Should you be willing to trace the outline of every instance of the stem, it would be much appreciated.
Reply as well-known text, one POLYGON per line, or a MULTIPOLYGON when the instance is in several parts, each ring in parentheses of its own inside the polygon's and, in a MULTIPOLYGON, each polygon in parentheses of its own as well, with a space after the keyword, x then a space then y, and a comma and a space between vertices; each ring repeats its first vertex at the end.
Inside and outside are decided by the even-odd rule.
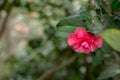
POLYGON ((50 76, 57 71, 71 64, 76 60, 77 56, 75 54, 73 57, 66 62, 51 69, 44 73, 38 80, 44 80, 48 77, 50 76))
POLYGON ((101 22, 103 26, 105 22, 103 17, 102 10, 102 0, 100 0, 100 9, 101 21, 101 22))
POLYGON ((86 55, 85 58, 86 65, 87 71, 86 70, 85 80, 95 80, 93 72, 94 70, 93 69, 93 65, 92 67, 91 61, 88 60, 89 57, 90 59, 90 55, 86 55))

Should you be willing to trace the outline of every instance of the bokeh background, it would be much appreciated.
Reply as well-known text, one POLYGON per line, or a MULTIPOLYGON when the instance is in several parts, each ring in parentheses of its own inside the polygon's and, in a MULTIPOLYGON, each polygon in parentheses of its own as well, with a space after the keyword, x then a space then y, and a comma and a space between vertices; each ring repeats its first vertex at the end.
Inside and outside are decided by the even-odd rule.
MULTIPOLYGON (((102 53, 100 54, 96 54, 91 57, 90 56, 86 58, 84 56, 86 55, 77 54, 77 56, 74 55, 76 54, 67 44, 66 39, 61 38, 57 36, 56 35, 56 26, 59 21, 65 17, 68 16, 75 14, 80 8, 83 4, 87 3, 88 0, 0 0, 0 80, 97 80, 97 78, 99 74, 104 68, 103 64, 109 63, 110 60, 112 55, 108 53, 111 51, 111 47, 107 46, 103 51, 103 52, 98 51, 98 53, 102 53), (106 51, 106 54, 102 54, 105 51, 106 51)), ((113 80, 113 79, 114 78, 107 79, 109 80, 113 80)), ((120 79, 116 78, 114 80, 118 80, 120 79)), ((104 45, 106 46, 106 42, 104 45)))

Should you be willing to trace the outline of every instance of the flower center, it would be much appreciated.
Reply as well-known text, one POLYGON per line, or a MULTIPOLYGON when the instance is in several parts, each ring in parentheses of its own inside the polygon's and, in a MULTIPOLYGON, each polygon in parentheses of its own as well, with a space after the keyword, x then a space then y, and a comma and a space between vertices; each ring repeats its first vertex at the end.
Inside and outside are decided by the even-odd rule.
POLYGON ((81 45, 86 48, 90 47, 88 46, 90 45, 86 42, 83 42, 81 45))

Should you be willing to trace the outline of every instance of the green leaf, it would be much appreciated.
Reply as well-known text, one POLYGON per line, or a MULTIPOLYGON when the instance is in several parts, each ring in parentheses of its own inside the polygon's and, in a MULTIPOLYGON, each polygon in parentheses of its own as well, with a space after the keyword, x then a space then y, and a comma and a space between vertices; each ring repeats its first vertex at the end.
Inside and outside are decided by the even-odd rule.
POLYGON ((101 23, 100 20, 96 17, 95 16, 94 22, 92 26, 92 32, 96 34, 100 34, 99 33, 103 32, 104 28, 101 23))
POLYGON ((65 32, 57 31, 56 34, 57 37, 65 38, 66 39, 69 33, 65 32))
POLYGON ((63 38, 67 38, 68 34, 75 32, 73 31, 78 27, 74 26, 63 26, 61 27, 56 30, 56 36, 62 37, 63 38))
POLYGON ((93 55, 92 58, 93 62, 92 60, 92 65, 95 66, 97 66, 101 64, 103 60, 102 59, 102 58, 95 55, 93 55))
POLYGON ((70 33, 74 31, 77 27, 78 26, 63 26, 57 29, 60 31, 66 32, 70 33))
POLYGON ((95 0, 95 5, 96 9, 100 9, 100 4, 99 6, 100 2, 99 0, 95 0))
POLYGON ((118 23, 117 25, 114 19, 112 19, 114 18, 109 16, 109 15, 105 15, 103 16, 105 20, 105 26, 104 24, 105 29, 112 28, 113 28, 114 25, 114 28, 119 28, 119 27, 118 23))
POLYGON ((83 27, 87 27, 85 26, 88 25, 89 22, 91 18, 89 13, 85 11, 84 11, 82 12, 81 12, 75 15, 67 17, 60 21, 57 25, 58 28, 62 26, 74 26, 81 27, 79 26, 83 27), (87 23, 88 24, 86 24, 86 23, 87 23))
POLYGON ((97 49, 95 52, 97 54, 107 54, 111 55, 112 47, 108 44, 106 43, 108 42, 103 41, 103 43, 102 48, 97 49))
POLYGON ((120 9, 120 1, 118 0, 112 0, 111 5, 112 10, 115 10, 120 9))
POLYGON ((106 31, 102 33, 102 35, 105 41, 114 49, 120 52, 120 30, 114 29, 110 29, 106 30, 106 31))
POLYGON ((101 79, 106 79, 114 76, 118 74, 120 74, 120 66, 118 65, 113 65, 109 67, 102 72, 98 78, 98 80, 101 79))

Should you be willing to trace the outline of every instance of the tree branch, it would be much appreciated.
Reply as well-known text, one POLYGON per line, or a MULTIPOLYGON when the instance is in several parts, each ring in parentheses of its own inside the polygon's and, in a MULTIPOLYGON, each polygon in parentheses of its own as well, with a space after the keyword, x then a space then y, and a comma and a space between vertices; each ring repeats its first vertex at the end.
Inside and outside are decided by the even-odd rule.
POLYGON ((71 64, 76 60, 77 56, 75 54, 73 57, 66 62, 51 69, 43 74, 38 80, 44 80, 51 75, 57 71, 71 64))
POLYGON ((9 0, 4 0, 0 6, 0 12, 3 8, 4 10, 4 7, 8 1, 9 0))
POLYGON ((8 11, 7 9, 7 14, 1 26, 0 33, 0 38, 1 38, 6 28, 6 24, 8 20, 9 16, 13 6, 14 6, 14 5, 16 1, 17 0, 13 0, 13 1, 10 5, 8 11))

